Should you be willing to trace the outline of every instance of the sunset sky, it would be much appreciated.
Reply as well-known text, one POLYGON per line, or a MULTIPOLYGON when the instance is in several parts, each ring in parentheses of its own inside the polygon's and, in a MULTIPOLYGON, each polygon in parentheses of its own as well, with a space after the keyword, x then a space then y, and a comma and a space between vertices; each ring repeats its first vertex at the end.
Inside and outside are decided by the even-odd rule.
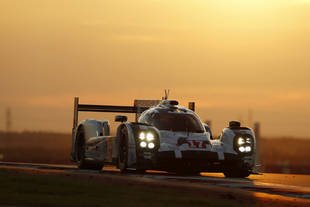
POLYGON ((266 136, 287 136, 310 137, 310 0, 177 0, 129 0, 124 1, 92 0, 88 1, 68 0, 0 0, 0 130, 5 130, 5 109, 11 107, 13 119, 13 130, 36 130, 70 132, 72 123, 72 104, 74 96, 79 96, 83 103, 131 105, 134 99, 160 99, 164 89, 171 89, 171 99, 178 99, 183 106, 189 101, 196 101, 197 110, 202 119, 211 119, 216 135, 231 119, 241 119, 247 124, 248 111, 253 110, 253 120, 262 122, 262 134, 266 136))

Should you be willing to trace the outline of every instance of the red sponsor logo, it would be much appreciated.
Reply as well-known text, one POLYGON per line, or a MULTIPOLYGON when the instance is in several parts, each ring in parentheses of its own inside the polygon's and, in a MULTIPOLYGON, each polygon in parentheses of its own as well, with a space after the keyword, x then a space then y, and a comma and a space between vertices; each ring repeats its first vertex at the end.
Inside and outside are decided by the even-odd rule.
POLYGON ((207 147, 208 141, 192 140, 183 139, 181 138, 178 142, 178 144, 179 146, 184 144, 188 144, 189 148, 204 149, 207 147))
POLYGON ((187 144, 188 144, 190 148, 199 148, 203 149, 206 148, 206 143, 203 141, 189 140, 188 140, 187 144))

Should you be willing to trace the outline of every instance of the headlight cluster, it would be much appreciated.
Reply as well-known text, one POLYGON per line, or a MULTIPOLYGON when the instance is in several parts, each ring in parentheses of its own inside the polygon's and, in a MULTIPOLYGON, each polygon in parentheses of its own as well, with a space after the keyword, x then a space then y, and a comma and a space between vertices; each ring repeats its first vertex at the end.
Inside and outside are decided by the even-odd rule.
POLYGON ((237 142, 238 150, 242 153, 248 153, 252 152, 252 148, 253 144, 252 142, 253 142, 251 138, 247 137, 248 138, 240 137, 238 139, 237 137, 237 142))
POLYGON ((154 144, 155 138, 155 137, 153 133, 151 132, 140 132, 138 137, 140 142, 140 144, 139 144, 141 148, 145 148, 154 149, 155 147, 155 142, 154 144))

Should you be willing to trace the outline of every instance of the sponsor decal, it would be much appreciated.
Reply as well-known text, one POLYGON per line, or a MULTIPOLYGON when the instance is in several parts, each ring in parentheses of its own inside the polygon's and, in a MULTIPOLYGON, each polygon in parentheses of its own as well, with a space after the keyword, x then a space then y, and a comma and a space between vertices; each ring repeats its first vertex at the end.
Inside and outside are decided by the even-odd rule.
POLYGON ((209 143, 208 141, 196 140, 191 140, 184 137, 182 137, 178 139, 178 141, 177 145, 180 146, 184 144, 186 144, 190 147, 189 148, 201 149, 205 149, 209 143))

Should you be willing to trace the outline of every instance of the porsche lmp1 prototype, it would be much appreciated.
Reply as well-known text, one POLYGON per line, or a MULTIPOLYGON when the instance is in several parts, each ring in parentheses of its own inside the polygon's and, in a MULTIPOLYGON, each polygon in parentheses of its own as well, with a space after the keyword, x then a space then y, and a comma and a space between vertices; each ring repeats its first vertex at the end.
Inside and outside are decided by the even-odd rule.
POLYGON ((75 97, 74 110, 74 117, 72 135, 72 146, 71 159, 76 162, 79 168, 100 170, 106 164, 113 164, 123 172, 130 170, 144 171, 150 169, 161 170, 185 174, 198 174, 204 171, 219 172, 223 172, 226 177, 246 177, 251 174, 255 166, 256 145, 255 140, 255 136, 252 129, 245 127, 241 127, 239 122, 235 121, 231 121, 228 127, 224 128, 218 139, 213 139, 210 129, 207 124, 203 123, 194 111, 196 103, 192 102, 188 105, 190 109, 179 106, 177 101, 172 100, 150 101, 135 101, 134 106, 89 105, 83 104, 79 104, 79 99, 75 97), (123 113, 136 113, 136 122, 131 122, 127 121, 127 117, 123 115, 119 115, 115 117, 115 121, 120 123, 117 128, 115 137, 110 135, 110 123, 106 120, 85 119, 78 124, 78 111, 106 112, 123 113))

